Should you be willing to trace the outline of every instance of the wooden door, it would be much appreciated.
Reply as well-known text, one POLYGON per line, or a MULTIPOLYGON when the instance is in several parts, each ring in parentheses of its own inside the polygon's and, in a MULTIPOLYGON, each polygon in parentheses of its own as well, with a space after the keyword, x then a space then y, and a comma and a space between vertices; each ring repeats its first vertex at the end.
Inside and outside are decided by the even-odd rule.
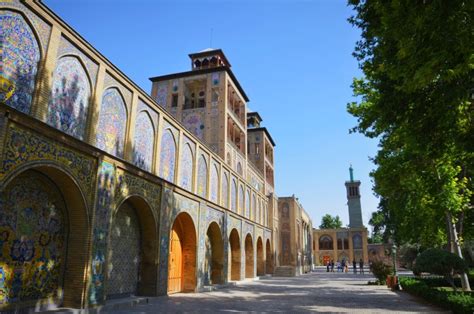
POLYGON ((182 258, 183 260, 182 252, 182 248, 180 238, 178 232, 173 228, 171 235, 170 242, 169 262, 168 281, 168 294, 175 293, 182 291, 182 265, 183 267, 182 258))

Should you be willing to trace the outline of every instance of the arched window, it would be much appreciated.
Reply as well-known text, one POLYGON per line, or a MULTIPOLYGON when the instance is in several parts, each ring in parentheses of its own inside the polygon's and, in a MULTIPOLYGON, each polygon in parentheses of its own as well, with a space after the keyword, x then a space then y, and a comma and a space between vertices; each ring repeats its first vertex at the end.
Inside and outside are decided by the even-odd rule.
POLYGON ((161 143, 160 156, 160 165, 159 176, 167 181, 174 182, 174 176, 176 156, 176 145, 173 134, 169 128, 163 131, 161 143))
POLYGON ((154 129, 153 124, 149 115, 146 111, 141 111, 138 115, 136 119, 135 126, 135 132, 133 144, 133 162, 135 165, 148 171, 151 171, 151 167, 153 158, 154 136, 154 129))
POLYGON ((238 172, 241 176, 243 175, 243 171, 242 166, 240 162, 238 162, 237 165, 237 174, 238 172))
POLYGON ((194 159, 193 152, 189 143, 186 143, 183 148, 181 156, 179 171, 180 175, 179 183, 180 181, 180 186, 189 191, 192 191, 193 173, 194 163, 194 159))
POLYGON ((104 91, 100 108, 97 128, 96 141, 96 145, 98 148, 118 157, 123 157, 124 142, 126 129, 127 115, 125 103, 120 93, 117 88, 109 88, 104 91))
POLYGON ((30 27, 21 15, 10 11, 2 10, 0 13, 0 24, 2 45, 1 56, 2 68, 1 75, 3 79, 1 83, 13 88, 13 93, 7 94, 6 104, 11 107, 24 113, 29 114, 31 110, 31 106, 35 83, 38 65, 41 57, 38 43, 30 27))
POLYGON ((199 158, 198 165, 198 181, 197 186, 198 184, 197 190, 197 194, 202 197, 206 197, 207 195, 207 171, 208 167, 207 166, 207 162, 205 156, 201 154, 199 158))
POLYGON ((66 56, 59 59, 53 74, 51 95, 48 107, 47 123, 55 128, 79 139, 83 140, 87 124, 89 101, 91 90, 89 79, 83 66, 77 57, 71 56, 66 56))
POLYGON ((357 234, 352 237, 353 243, 353 248, 356 249, 362 249, 362 237, 358 234, 357 234))
POLYGON ((320 237, 319 242, 319 249, 322 250, 332 250, 333 248, 333 242, 332 237, 331 237, 327 235, 324 235, 320 237))

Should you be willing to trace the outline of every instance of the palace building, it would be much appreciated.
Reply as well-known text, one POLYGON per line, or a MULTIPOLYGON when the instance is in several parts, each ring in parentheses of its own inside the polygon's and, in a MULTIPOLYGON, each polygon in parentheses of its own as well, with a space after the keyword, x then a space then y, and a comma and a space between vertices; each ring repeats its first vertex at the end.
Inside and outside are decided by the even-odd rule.
POLYGON ((312 270, 313 259, 311 246, 313 237, 312 232, 312 221, 296 197, 294 195, 290 197, 278 197, 278 214, 279 220, 277 233, 279 238, 277 242, 279 249, 277 257, 278 262, 273 276, 293 276, 308 272, 312 270))
POLYGON ((350 263, 354 260, 358 263, 362 259, 367 266, 368 264, 368 245, 367 239, 368 233, 362 222, 360 187, 361 182, 354 179, 352 165, 350 168, 350 180, 345 182, 348 208, 349 214, 349 227, 337 229, 313 229, 313 250, 316 265, 325 265, 332 260, 335 262, 344 260, 350 263))
MULTIPOLYGON (((258 113, 247 111, 248 98, 232 71, 229 61, 220 49, 211 49, 189 55, 192 66, 191 71, 154 77, 151 95, 147 94, 59 17, 40 1, 9 0, 0 2, 1 51, 2 55, 0 113, 0 311, 32 306, 40 310, 58 307, 88 308, 104 304, 107 300, 135 295, 153 296, 185 291, 199 291, 207 286, 252 278, 272 272, 281 248, 276 245, 280 218, 275 214, 278 200, 274 192, 274 142, 258 113)), ((308 243, 302 236, 310 224, 298 236, 300 253, 293 252, 301 265, 309 262, 303 250, 308 243)), ((309 218, 297 218, 301 224, 309 218)))

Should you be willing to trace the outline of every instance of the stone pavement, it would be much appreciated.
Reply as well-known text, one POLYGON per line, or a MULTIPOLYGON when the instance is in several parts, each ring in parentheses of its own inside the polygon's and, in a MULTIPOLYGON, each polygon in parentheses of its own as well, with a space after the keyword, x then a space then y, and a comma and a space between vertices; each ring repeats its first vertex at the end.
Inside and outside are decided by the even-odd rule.
POLYGON ((370 286, 366 284, 368 280, 373 280, 372 275, 359 275, 340 273, 313 272, 299 277, 283 278, 271 278, 255 281, 246 281, 234 286, 210 292, 200 293, 182 293, 164 297, 150 298, 148 304, 139 304, 135 306, 107 311, 101 311, 101 313, 171 313, 240 312, 275 312, 286 313, 309 312, 343 312, 360 313, 401 312, 446 312, 441 309, 432 306, 403 292, 392 292, 384 286, 370 286))

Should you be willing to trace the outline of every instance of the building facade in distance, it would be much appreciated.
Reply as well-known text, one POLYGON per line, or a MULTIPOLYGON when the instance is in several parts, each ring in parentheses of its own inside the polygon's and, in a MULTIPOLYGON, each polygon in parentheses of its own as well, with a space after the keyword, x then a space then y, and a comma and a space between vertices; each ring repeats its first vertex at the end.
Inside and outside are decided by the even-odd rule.
POLYGON ((308 272, 312 269, 313 262, 313 258, 311 246, 313 237, 312 230, 312 221, 296 197, 294 195, 289 197, 278 197, 278 209, 279 223, 278 228, 279 239, 274 243, 278 243, 277 258, 277 264, 274 275, 278 276, 289 275, 293 276, 308 272))
POLYGON ((368 262, 368 248, 367 239, 368 233, 362 222, 362 218, 360 197, 360 181, 354 179, 352 165, 350 168, 350 180, 345 182, 346 190, 346 194, 348 202, 349 220, 349 227, 337 229, 313 229, 314 240, 313 241, 313 248, 316 265, 325 265, 330 261, 340 261, 344 260, 352 263, 354 260, 358 262, 362 259, 367 266, 368 262))

